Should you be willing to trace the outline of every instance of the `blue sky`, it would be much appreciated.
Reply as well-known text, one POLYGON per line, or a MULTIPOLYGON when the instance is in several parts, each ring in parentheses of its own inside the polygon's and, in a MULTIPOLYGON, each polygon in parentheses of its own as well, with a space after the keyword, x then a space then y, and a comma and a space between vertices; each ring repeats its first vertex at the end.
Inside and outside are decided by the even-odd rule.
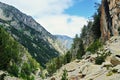
POLYGON ((69 35, 67 36, 74 37, 75 35, 76 34, 80 34, 81 28, 85 25, 87 24, 88 18, 89 18, 94 14, 95 10, 94 3, 96 2, 100 2, 100 0, 0 0, 0 1, 16 7, 17 8, 21 11, 28 15, 32 16, 35 20, 39 23, 47 30, 51 33, 54 34, 69 35))
POLYGON ((75 2, 74 5, 67 9, 65 11, 66 14, 75 15, 82 16, 86 18, 90 17, 94 14, 95 10, 95 6, 94 8, 95 4, 95 2, 99 2, 96 0, 85 0, 79 1, 79 0, 75 2))

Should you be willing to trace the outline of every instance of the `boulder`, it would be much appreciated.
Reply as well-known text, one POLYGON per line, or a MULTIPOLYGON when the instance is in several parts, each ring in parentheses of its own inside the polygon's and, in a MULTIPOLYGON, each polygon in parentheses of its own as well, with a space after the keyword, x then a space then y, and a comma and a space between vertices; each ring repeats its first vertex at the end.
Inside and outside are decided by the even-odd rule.
POLYGON ((51 80, 56 80, 55 77, 52 77, 51 80))
POLYGON ((108 68, 113 66, 112 65, 110 62, 103 62, 102 64, 102 68, 104 67, 108 68))
POLYGON ((112 55, 110 61, 113 66, 120 65, 120 55, 112 55))

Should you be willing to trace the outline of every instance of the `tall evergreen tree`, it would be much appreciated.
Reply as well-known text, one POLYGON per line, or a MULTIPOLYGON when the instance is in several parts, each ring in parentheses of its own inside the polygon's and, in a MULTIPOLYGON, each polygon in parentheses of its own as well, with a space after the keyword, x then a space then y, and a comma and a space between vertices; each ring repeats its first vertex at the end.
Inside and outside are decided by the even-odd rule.
POLYGON ((94 20, 93 24, 92 29, 94 36, 95 39, 99 39, 101 35, 100 26, 100 21, 101 13, 100 8, 100 4, 96 3, 96 6, 95 7, 97 8, 97 12, 93 15, 93 20, 94 20))
POLYGON ((67 64, 68 63, 71 61, 72 57, 71 53, 69 52, 71 51, 68 51, 65 56, 67 64))
POLYGON ((82 57, 85 53, 84 47, 82 39, 79 40, 80 44, 79 42, 79 48, 77 52, 76 58, 79 59, 83 58, 82 57))

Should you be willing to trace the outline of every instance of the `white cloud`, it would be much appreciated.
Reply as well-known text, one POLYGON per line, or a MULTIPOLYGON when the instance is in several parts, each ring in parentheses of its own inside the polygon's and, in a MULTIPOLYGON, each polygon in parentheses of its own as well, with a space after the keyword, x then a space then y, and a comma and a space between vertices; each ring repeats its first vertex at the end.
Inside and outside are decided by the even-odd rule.
POLYGON ((36 15, 40 16, 38 15, 49 14, 60 14, 61 13, 66 9, 73 5, 74 1, 72 0, 59 0, 61 1, 57 0, 6 0, 2 1, 5 2, 14 6, 26 13, 32 15, 36 15))
MULTIPOLYGON (((4 2, 8 4, 12 5, 19 9, 23 12, 34 17, 40 24, 44 26, 47 30, 53 34, 58 34, 67 35, 73 37, 77 33, 79 34, 81 29, 85 23, 86 25, 87 23, 87 19, 84 18, 79 16, 74 15, 72 16, 68 14, 64 14, 65 9, 67 9, 74 5, 74 2, 77 0, 5 0, 1 1, 4 2)), ((80 0, 78 1, 83 1, 81 0, 80 0)))
POLYGON ((86 21, 88 20, 82 17, 75 16, 65 15, 62 14, 60 15, 46 16, 46 17, 39 19, 36 20, 39 22, 44 26, 45 26, 45 28, 53 34, 61 34, 68 35, 72 37, 76 36, 75 35, 75 34, 79 34, 81 29, 83 26, 84 25, 88 23, 86 21))

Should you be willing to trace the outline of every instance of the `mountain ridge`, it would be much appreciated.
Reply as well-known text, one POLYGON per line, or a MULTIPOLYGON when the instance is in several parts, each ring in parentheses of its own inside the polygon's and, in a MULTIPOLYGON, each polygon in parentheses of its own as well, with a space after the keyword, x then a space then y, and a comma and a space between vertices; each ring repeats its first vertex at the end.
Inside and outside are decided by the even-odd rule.
POLYGON ((20 11, 14 7, 12 6, 10 6, 1 2, 0 3, 0 15, 1 13, 0 19, 0 23, 1 25, 5 25, 4 28, 11 34, 12 34, 13 37, 23 45, 25 46, 34 58, 37 59, 38 62, 43 66, 45 66, 45 63, 51 59, 60 55, 64 54, 66 52, 66 48, 64 46, 64 50, 62 44, 58 44, 56 38, 44 28, 32 18, 32 17, 25 14, 20 11))

